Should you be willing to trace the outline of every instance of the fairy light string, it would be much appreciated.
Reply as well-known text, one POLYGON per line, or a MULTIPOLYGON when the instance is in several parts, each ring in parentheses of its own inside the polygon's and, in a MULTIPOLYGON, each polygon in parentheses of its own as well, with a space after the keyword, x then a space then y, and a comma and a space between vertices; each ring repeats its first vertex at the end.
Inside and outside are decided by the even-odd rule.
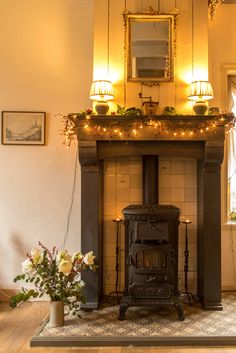
POLYGON ((63 133, 65 137, 65 144, 68 148, 72 140, 77 139, 78 133, 86 134, 106 140, 126 140, 137 138, 143 138, 147 136, 150 138, 163 137, 170 139, 191 139, 198 138, 202 135, 211 134, 217 134, 217 127, 224 125, 226 133, 234 126, 234 118, 231 113, 225 114, 221 114, 214 116, 208 116, 204 121, 197 119, 193 119, 192 116, 148 116, 128 116, 116 115, 106 118, 88 115, 84 112, 76 114, 70 114, 67 116, 63 117, 64 123, 63 133))

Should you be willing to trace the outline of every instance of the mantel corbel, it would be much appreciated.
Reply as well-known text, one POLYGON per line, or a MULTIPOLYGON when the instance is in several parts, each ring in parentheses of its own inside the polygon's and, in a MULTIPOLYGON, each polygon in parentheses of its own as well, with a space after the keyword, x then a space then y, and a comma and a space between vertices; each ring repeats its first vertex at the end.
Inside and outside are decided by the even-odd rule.
POLYGON ((205 163, 211 163, 222 164, 224 155, 224 140, 207 140, 205 143, 205 157, 204 159, 205 163))
POLYGON ((79 156, 79 160, 82 167, 89 167, 96 166, 98 165, 97 152, 97 141, 95 140, 90 140, 88 141, 78 141, 79 156))

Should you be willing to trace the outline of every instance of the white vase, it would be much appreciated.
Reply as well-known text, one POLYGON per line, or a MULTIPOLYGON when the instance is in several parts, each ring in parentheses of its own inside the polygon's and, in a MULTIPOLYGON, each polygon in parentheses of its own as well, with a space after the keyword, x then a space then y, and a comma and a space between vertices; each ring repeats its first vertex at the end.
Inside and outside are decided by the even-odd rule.
POLYGON ((59 327, 64 325, 64 302, 62 301, 52 301, 50 302, 49 315, 49 325, 53 327, 59 327))

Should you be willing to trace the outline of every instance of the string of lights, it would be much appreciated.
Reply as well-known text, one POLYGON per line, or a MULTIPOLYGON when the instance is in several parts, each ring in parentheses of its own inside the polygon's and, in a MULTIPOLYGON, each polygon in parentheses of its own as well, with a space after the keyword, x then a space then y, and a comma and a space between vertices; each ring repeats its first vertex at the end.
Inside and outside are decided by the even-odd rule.
POLYGON ((211 116, 206 116, 203 120, 198 117, 186 115, 162 116, 131 116, 117 115, 104 118, 95 116, 87 115, 86 112, 75 114, 70 114, 67 116, 62 117, 64 121, 63 135, 65 136, 65 142, 66 148, 70 146, 72 140, 77 139, 79 134, 88 134, 94 137, 98 137, 104 140, 128 140, 138 138, 142 139, 146 137, 153 138, 163 137, 166 139, 191 139, 198 138, 202 135, 203 139, 205 134, 216 134, 218 126, 224 126, 227 135, 230 128, 234 126, 234 117, 232 113, 222 114, 211 116))

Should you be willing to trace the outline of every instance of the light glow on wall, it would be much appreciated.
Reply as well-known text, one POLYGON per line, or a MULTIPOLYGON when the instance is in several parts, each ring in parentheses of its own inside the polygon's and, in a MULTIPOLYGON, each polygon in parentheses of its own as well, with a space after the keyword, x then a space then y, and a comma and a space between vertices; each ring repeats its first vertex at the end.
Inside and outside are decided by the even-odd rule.
POLYGON ((102 65, 96 65, 95 69, 94 67, 93 79, 94 81, 97 80, 108 80, 112 82, 114 84, 123 80, 123 72, 120 67, 110 68, 108 73, 108 68, 101 64, 102 65))

